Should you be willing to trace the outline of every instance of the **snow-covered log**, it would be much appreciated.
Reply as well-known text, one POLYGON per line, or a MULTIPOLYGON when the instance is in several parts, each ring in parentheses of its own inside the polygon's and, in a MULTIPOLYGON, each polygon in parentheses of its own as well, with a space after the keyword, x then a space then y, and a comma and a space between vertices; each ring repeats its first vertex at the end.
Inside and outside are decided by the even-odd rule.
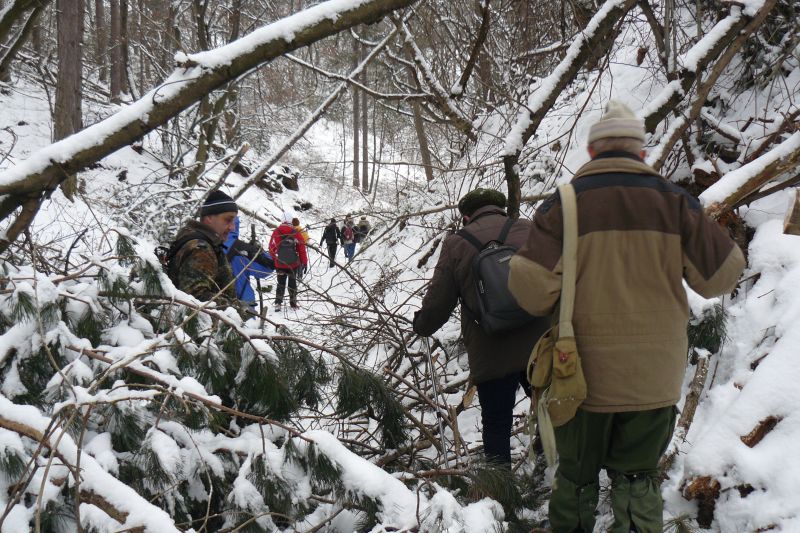
MULTIPOLYGON (((177 58, 179 66, 163 83, 134 103, 108 118, 65 139, 46 147, 15 167, 0 173, 0 195, 11 195, 14 201, 6 202, 2 215, 8 216, 10 204, 22 205, 29 197, 40 199, 43 193, 53 191, 58 184, 69 176, 145 135, 223 85, 284 54, 356 25, 375 22, 395 10, 411 5, 415 0, 331 0, 263 27, 232 43, 213 50, 190 55, 178 53, 177 58)), ((0 241, 0 249, 4 249, 19 233, 7 232, 5 241, 0 241)))
POLYGON ((700 195, 701 202, 708 207, 715 204, 712 214, 718 215, 784 172, 800 164, 800 132, 796 132, 786 140, 760 157, 741 167, 725 175, 700 195))

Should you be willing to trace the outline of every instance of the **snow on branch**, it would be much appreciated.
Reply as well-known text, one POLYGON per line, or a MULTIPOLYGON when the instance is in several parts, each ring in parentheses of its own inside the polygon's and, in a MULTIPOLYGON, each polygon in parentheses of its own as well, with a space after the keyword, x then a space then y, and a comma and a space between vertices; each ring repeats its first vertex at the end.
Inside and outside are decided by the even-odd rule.
POLYGON ((704 72, 708 65, 718 57, 732 42, 747 24, 764 10, 769 11, 774 7, 775 2, 770 2, 765 5, 766 0, 761 0, 748 3, 746 10, 734 4, 729 15, 715 24, 701 39, 684 54, 677 59, 681 67, 677 75, 677 79, 670 81, 642 112, 647 132, 653 133, 657 125, 672 112, 689 91, 700 73, 704 72))
POLYGON ((728 173, 701 194, 699 198, 704 205, 708 206, 719 203, 722 210, 734 205, 740 200, 758 189, 772 179, 784 172, 800 164, 800 131, 797 131, 783 142, 760 157, 737 169, 728 173))
POLYGON ((433 70, 416 42, 414 37, 405 23, 395 17, 395 23, 401 30, 405 37, 405 46, 412 57, 417 70, 431 91, 433 103, 453 124, 457 128, 471 139, 476 140, 473 123, 458 107, 447 91, 438 81, 433 74, 433 70))
POLYGON ((608 0, 589 21, 584 29, 575 39, 569 47, 564 57, 552 73, 541 81, 539 88, 529 96, 525 106, 519 110, 517 118, 508 135, 502 155, 506 156, 520 153, 523 147, 535 132, 545 115, 562 91, 572 80, 591 54, 600 55, 612 44, 608 37, 613 35, 613 27, 637 2, 630 0, 608 0))
MULTIPOLYGON (((394 11, 412 4, 415 0, 331 0, 266 26, 239 40, 215 50, 187 56, 182 54, 177 58, 184 62, 158 87, 152 90, 139 100, 108 118, 58 142, 41 149, 25 161, 12 168, 0 173, 0 195, 39 199, 43 193, 54 190, 61 181, 150 132, 223 85, 284 54, 356 25, 375 22, 394 11)), ((24 227, 15 234, 8 233, 7 240, 13 240, 24 227)), ((10 215, 12 209, 1 211, 4 218, 10 215)))
POLYGON ((238 187, 233 195, 234 199, 239 199, 247 189, 263 178, 269 170, 297 141, 303 137, 312 126, 316 123, 341 95, 375 57, 389 44, 398 30, 394 28, 381 42, 377 44, 363 60, 357 65, 346 79, 340 83, 326 99, 297 129, 292 136, 288 139, 253 172, 248 177, 244 184, 238 187))
POLYGON ((85 499, 119 522, 124 530, 156 531, 161 532, 178 531, 169 515, 163 510, 147 501, 132 488, 126 485, 107 472, 94 457, 80 450, 65 428, 51 432, 47 432, 52 420, 44 416, 33 406, 15 404, 0 394, 0 427, 4 428, 39 442, 51 450, 72 470, 77 463, 80 453, 81 491, 85 499))

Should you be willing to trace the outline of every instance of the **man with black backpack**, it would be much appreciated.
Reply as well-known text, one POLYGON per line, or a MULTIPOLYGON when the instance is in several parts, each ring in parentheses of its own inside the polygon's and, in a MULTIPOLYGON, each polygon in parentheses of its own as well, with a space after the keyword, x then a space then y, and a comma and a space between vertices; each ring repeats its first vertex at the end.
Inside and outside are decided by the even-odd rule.
POLYGON ((329 268, 335 267, 335 258, 339 241, 343 239, 342 235, 335 218, 331 218, 330 223, 325 228, 321 239, 327 244, 329 263, 329 268))
POLYGON ((223 249, 223 243, 233 229, 238 207, 231 197, 220 191, 215 191, 210 194, 201 207, 199 220, 189 220, 179 232, 166 254, 167 273, 177 288, 203 301, 215 301, 220 308, 231 306, 238 309, 243 309, 235 295, 232 271, 223 249))
POLYGON ((292 224, 294 214, 287 210, 283 215, 283 222, 273 232, 269 245, 269 253, 273 258, 277 275, 277 284, 276 295, 274 303, 276 310, 280 310, 288 280, 290 304, 291 308, 297 308, 297 279, 298 273, 307 271, 308 261, 304 237, 292 224))
POLYGON ((458 205, 465 227, 445 240, 431 281, 420 310, 415 314, 413 326, 415 333, 424 336, 431 335, 446 323, 460 301, 461 305, 461 327, 470 365, 470 381, 477 385, 483 428, 484 452, 487 460, 509 465, 511 460, 510 447, 513 409, 519 384, 528 385, 523 373, 534 344, 549 325, 549 320, 530 316, 519 308, 507 289, 508 261, 518 247, 524 244, 530 227, 530 221, 509 219, 503 209, 506 203, 506 197, 498 190, 478 188, 461 198, 458 205))

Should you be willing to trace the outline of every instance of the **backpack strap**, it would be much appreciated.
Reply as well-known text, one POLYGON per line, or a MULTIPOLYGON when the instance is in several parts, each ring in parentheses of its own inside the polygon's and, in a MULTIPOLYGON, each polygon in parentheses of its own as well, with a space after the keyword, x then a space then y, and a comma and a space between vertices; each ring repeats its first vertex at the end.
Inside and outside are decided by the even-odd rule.
POLYGON ((505 244, 505 241, 515 221, 513 218, 508 217, 506 221, 501 230, 500 234, 496 240, 501 244, 505 244))
MULTIPOLYGON (((466 231, 466 228, 463 228, 455 234, 463 238, 475 247, 479 251, 481 251, 489 241, 487 243, 483 243, 472 234, 466 231)), ((497 239, 493 240, 504 245, 509 232, 515 221, 514 219, 508 218, 507 219, 503 226, 497 239)))

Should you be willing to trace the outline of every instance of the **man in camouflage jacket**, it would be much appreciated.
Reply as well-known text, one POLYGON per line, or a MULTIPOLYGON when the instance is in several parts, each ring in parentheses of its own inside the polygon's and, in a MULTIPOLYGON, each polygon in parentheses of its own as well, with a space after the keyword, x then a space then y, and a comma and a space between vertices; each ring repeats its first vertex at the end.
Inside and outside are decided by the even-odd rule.
POLYGON ((174 266, 177 288, 203 301, 214 301, 219 308, 233 307, 237 309, 243 308, 236 298, 233 275, 222 246, 232 228, 239 208, 231 197, 220 191, 213 191, 201 207, 199 220, 189 220, 176 236, 175 243, 186 240, 175 253, 174 266))

